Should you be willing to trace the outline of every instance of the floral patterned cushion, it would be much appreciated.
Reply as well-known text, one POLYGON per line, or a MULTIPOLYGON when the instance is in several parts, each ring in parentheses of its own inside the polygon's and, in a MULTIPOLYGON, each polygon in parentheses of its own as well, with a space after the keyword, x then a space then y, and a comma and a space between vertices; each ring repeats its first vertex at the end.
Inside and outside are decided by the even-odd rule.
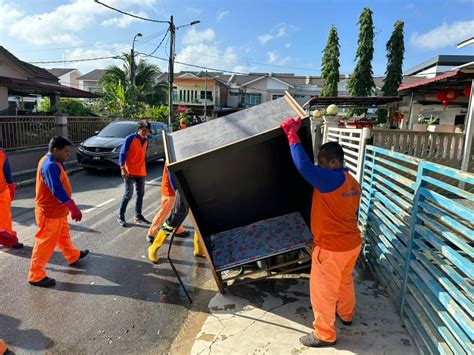
POLYGON ((211 235, 211 253, 215 268, 218 272, 248 263, 286 252, 302 248, 307 244, 312 241, 312 236, 310 231, 300 214, 297 212, 256 222, 249 225, 211 235))

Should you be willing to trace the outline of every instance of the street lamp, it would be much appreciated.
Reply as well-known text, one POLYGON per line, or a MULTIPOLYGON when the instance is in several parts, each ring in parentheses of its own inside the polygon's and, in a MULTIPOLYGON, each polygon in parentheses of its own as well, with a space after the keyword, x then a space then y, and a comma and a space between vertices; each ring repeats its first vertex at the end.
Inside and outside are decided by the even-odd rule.
POLYGON ((142 37, 144 36, 140 33, 137 33, 134 37, 133 39, 131 53, 131 59, 130 70, 131 82, 132 86, 135 86, 135 71, 134 52, 134 45, 137 37, 142 37))
POLYGON ((175 26, 173 20, 173 16, 170 16, 169 26, 170 38, 170 45, 169 66, 168 71, 169 75, 168 78, 169 86, 168 109, 169 107, 168 123, 170 131, 172 131, 172 124, 173 102, 173 97, 172 99, 173 91, 174 67, 174 60, 175 52, 174 54, 175 40, 175 31, 181 28, 194 25, 200 23, 200 20, 195 20, 186 25, 175 26))

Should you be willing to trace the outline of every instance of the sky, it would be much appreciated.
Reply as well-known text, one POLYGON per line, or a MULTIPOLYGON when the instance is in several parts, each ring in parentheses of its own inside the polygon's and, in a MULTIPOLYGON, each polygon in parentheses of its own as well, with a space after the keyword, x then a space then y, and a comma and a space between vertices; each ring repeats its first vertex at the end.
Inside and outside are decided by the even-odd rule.
MULTIPOLYGON (((107 4, 142 17, 166 21, 173 15, 177 26, 200 20, 199 24, 181 28, 176 31, 176 61, 214 69, 238 72, 259 72, 292 73, 300 75, 320 75, 322 52, 326 44, 329 29, 332 24, 337 28, 340 40, 340 72, 347 75, 354 70, 358 33, 358 17, 365 6, 373 11, 375 31, 373 70, 375 76, 383 76, 386 66, 386 44, 392 32, 395 21, 399 19, 405 22, 405 48, 404 71, 437 55, 443 54, 474 55, 474 46, 457 49, 455 44, 474 35, 474 0, 399 0, 395 1, 381 0, 306 0, 194 0, 100 0, 107 4)), ((64 63, 60 61, 116 56, 130 51, 134 36, 138 33, 144 35, 135 42, 135 51, 149 55, 162 43, 153 55, 167 59, 169 51, 169 36, 164 37, 168 24, 147 22, 122 15, 89 0, 0 0, 0 44, 22 60, 30 62, 59 61, 55 63, 39 63, 35 65, 50 68, 77 68, 84 74, 93 69, 103 69, 120 62, 113 59, 92 60, 64 63)), ((146 60, 159 66, 162 71, 167 71, 167 62, 146 56, 146 60)), ((176 64, 176 70, 199 70, 184 64, 176 64)))

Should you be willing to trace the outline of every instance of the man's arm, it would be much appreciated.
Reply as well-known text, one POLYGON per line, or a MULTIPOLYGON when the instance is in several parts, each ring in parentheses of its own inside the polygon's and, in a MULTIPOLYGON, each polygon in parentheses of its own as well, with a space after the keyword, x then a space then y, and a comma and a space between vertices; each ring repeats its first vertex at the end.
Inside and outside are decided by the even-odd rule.
POLYGON ((60 169, 57 164, 53 162, 54 163, 45 162, 42 167, 41 171, 44 181, 46 185, 55 197, 63 204, 71 199, 67 194, 60 180, 60 173, 61 175, 60 169))
POLYGON ((62 204, 68 208, 71 214, 72 219, 77 222, 81 221, 82 217, 82 213, 73 200, 67 194, 60 180, 60 176, 61 172, 60 169, 56 163, 44 163, 41 172, 46 185, 52 193, 62 204))
POLYGON ((7 184, 10 184, 14 183, 12 175, 11 170, 10 164, 8 158, 5 153, 5 160, 3 168, 4 177, 5 177, 7 184))
POLYGON ((121 150, 119 156, 119 163, 120 167, 124 167, 124 166, 126 162, 126 157, 132 142, 134 138, 134 135, 129 135, 131 136, 127 136, 127 137, 121 148, 121 150))
POLYGON ((300 173, 305 179, 309 183, 316 188, 322 193, 330 192, 335 190, 343 184, 345 179, 344 174, 330 170, 320 168, 314 165, 307 155, 301 143, 290 144, 290 149, 294 164, 300 173))

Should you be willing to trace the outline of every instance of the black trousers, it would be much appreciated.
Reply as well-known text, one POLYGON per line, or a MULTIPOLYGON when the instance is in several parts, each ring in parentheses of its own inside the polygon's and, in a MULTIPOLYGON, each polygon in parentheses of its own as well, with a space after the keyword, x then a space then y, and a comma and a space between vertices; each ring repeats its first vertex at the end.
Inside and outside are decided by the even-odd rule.
POLYGON ((179 192, 180 191, 176 191, 176 197, 174 205, 170 215, 169 216, 166 221, 166 224, 171 227, 176 228, 180 226, 184 221, 188 213, 189 209, 187 205, 186 205, 179 192))

